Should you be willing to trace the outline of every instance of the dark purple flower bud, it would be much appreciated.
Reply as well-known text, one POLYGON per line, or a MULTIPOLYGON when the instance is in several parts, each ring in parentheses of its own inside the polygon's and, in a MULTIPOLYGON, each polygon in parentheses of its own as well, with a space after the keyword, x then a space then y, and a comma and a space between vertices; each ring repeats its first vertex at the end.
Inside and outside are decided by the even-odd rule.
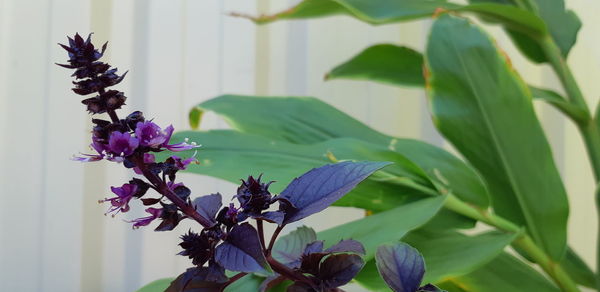
POLYGON ((218 222, 224 225, 229 228, 230 228, 238 223, 238 210, 234 206, 232 202, 229 206, 230 207, 225 207, 221 209, 221 210, 217 216, 217 222, 218 222))
POLYGON ((159 208, 148 208, 144 211, 152 215, 146 217, 138 218, 128 222, 133 223, 133 228, 136 229, 140 227, 149 225, 152 222, 156 219, 160 217, 163 212, 163 209, 159 208))
POLYGON ((107 43, 105 43, 100 51, 96 50, 94 46, 91 42, 91 34, 87 36, 89 37, 84 41, 82 37, 78 33, 72 38, 68 37, 69 42, 69 46, 58 44, 68 52, 69 58, 69 65, 61 64, 57 64, 66 68, 78 68, 90 65, 102 57, 106 49, 107 43))
POLYGON ((108 110, 115 110, 121 108, 121 106, 125 104, 125 102, 126 98, 122 92, 115 90, 110 90, 100 95, 99 98, 102 99, 108 110))
POLYGON ((140 111, 135 111, 127 116, 125 120, 126 123, 131 130, 135 131, 137 123, 142 123, 146 120, 145 119, 142 112, 140 111))
POLYGON ((139 145, 139 140, 136 138, 131 136, 129 132, 123 133, 116 131, 112 132, 109 138, 108 149, 113 155, 109 160, 117 161, 119 162, 123 161, 123 157, 131 155, 139 145))
POLYGON ((217 241, 208 237, 205 233, 198 234, 190 231, 188 233, 181 236, 182 241, 179 245, 184 250, 177 254, 184 256, 187 256, 191 259, 193 264, 197 266, 201 266, 205 264, 211 257, 214 251, 214 247, 217 241))
POLYGON ((108 129, 109 131, 109 125, 111 125, 111 122, 105 120, 99 119, 92 119, 92 123, 96 124, 95 125, 92 130, 93 136, 93 138, 105 140, 107 141, 108 139, 109 134, 108 129))
POLYGON ((88 78, 106 72, 110 67, 111 66, 107 64, 102 62, 93 62, 93 63, 87 66, 78 68, 71 76, 75 77, 78 79, 88 78))
POLYGON ((105 113, 107 108, 107 107, 103 100, 98 97, 94 97, 82 100, 82 103, 87 106, 87 111, 91 114, 98 114, 105 113))
POLYGON ((106 214, 114 212, 113 217, 120 212, 126 212, 130 209, 129 205, 130 200, 134 197, 138 190, 137 185, 133 184, 126 183, 119 187, 111 187, 111 191, 118 196, 112 198, 108 198, 99 201, 99 203, 110 202, 111 206, 106 214))
POLYGON ((247 213, 254 215, 258 215, 264 210, 268 209, 272 202, 272 198, 271 194, 268 190, 269 185, 273 182, 265 184, 260 181, 261 177, 256 179, 250 175, 246 181, 242 180, 242 185, 238 188, 236 197, 239 201, 242 209, 247 213))

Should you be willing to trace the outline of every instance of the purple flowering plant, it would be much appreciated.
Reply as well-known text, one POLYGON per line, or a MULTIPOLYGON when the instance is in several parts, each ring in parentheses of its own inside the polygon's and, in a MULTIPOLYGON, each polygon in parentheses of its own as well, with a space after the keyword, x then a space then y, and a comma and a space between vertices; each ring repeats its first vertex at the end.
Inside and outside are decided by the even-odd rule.
MULTIPOLYGON (((331 291, 344 291, 339 288, 352 280, 365 264, 361 256, 365 254, 364 246, 358 241, 346 238, 326 249, 311 228, 302 227, 277 241, 278 236, 285 226, 325 209, 373 173, 389 164, 385 162, 343 162, 315 168, 295 179, 278 195, 271 194, 269 187, 273 182, 250 176, 241 183, 234 198, 238 202, 222 205, 222 196, 218 193, 192 199, 190 189, 177 180, 177 172, 198 161, 194 157, 182 158, 175 154, 162 161, 157 161, 155 154, 164 151, 177 152, 199 148, 196 143, 188 141, 172 144, 170 140, 174 130, 173 126, 162 127, 144 117, 143 112, 135 111, 121 119, 117 113, 127 99, 123 92, 107 88, 119 84, 128 72, 118 75, 117 69, 99 60, 107 48, 106 42, 98 51, 91 41, 91 35, 84 39, 78 34, 69 39, 68 45, 60 44, 69 54, 68 64, 57 64, 76 71, 71 75, 75 78, 73 91, 77 94, 90 97, 82 101, 91 115, 106 114, 110 119, 94 118, 90 148, 95 152, 74 157, 75 161, 88 162, 105 160, 120 163, 138 175, 120 186, 110 187, 114 196, 99 201, 108 205, 107 213, 113 216, 130 211, 133 202, 141 202, 148 215, 131 221, 133 228, 140 228, 159 221, 154 231, 171 231, 184 219, 195 220, 200 226, 200 232, 190 231, 181 236, 180 255, 189 257, 193 266, 172 281, 166 291, 222 291, 236 281, 251 273, 262 275, 265 279, 259 289, 263 292, 282 285, 290 292, 331 291), (265 237, 264 222, 278 225, 269 240, 265 237)), ((378 271, 393 291, 441 291, 431 285, 420 286, 425 268, 422 256, 406 243, 379 247, 376 254, 378 271)))

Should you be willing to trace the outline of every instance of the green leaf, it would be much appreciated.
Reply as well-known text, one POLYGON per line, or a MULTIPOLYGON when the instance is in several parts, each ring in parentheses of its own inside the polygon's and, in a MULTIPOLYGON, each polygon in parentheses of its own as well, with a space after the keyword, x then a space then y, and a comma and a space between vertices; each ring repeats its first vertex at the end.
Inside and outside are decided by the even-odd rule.
POLYGON ((462 276, 449 278, 444 282, 439 284, 440 287, 449 291, 480 292, 529 292, 533 291, 540 292, 559 292, 560 290, 545 278, 545 277, 525 263, 506 253, 502 253, 489 263, 473 272, 462 276), (453 289, 459 286, 461 290, 453 289))
POLYGON ((459 12, 463 11, 476 13, 505 26, 531 35, 540 36, 546 32, 544 24, 534 13, 511 6, 489 3, 466 5, 459 5, 442 0, 304 0, 294 7, 274 15, 268 15, 257 17, 248 17, 257 23, 266 23, 283 19, 302 19, 345 14, 371 24, 381 24, 412 20, 431 16, 441 9, 459 12))
POLYGON ((265 278, 257 276, 253 274, 248 274, 240 279, 231 284, 232 285, 227 286, 224 292, 253 292, 260 291, 259 289, 260 285, 265 278))
POLYGON ((590 269, 584 261, 579 257, 575 251, 568 247, 566 254, 561 263, 561 265, 569 276, 578 284, 591 288, 596 288, 596 280, 594 272, 590 269))
MULTIPOLYGON (((326 75, 328 80, 335 79, 346 79, 365 80, 399 86, 425 86, 425 81, 422 68, 423 62, 423 57, 420 53, 408 48, 389 44, 380 44, 369 47, 349 60, 331 70, 331 72, 326 75)), ((587 112, 571 104, 557 93, 551 90, 529 86, 532 96, 537 99, 540 99, 551 104, 577 122, 586 122, 589 118, 587 112)))
POLYGON ((463 235, 457 232, 448 232, 444 233, 436 232, 419 231, 410 233, 405 237, 402 240, 419 250, 425 258, 427 270, 423 283, 437 283, 448 277, 453 277, 470 273, 493 259, 501 253, 504 248, 508 245, 516 238, 517 234, 513 233, 507 233, 491 232, 482 234, 475 236, 469 236, 463 235))
POLYGON ((397 46, 389 44, 381 44, 369 47, 348 61, 336 67, 326 75, 326 79, 336 79, 341 78, 346 79, 371 80, 393 85, 404 86, 425 86, 422 67, 423 67, 423 57, 420 53, 409 48, 397 46))
POLYGON ((144 286, 136 291, 137 292, 162 292, 166 290, 174 279, 175 278, 166 278, 162 279, 156 280, 144 286))
POLYGON ((316 237, 320 240, 324 240, 326 245, 332 245, 343 239, 351 239, 356 240, 362 243, 366 252, 364 259, 368 260, 372 259, 378 246, 387 243, 397 241, 410 231, 421 226, 433 217, 441 208, 445 200, 444 196, 436 197, 424 199, 383 212, 341 225, 318 233, 316 237))
POLYGON ((572 10, 566 10, 564 0, 534 0, 537 4, 537 14, 543 19, 547 26, 550 33, 560 49, 564 57, 568 56, 570 50, 576 42, 578 32, 582 25, 577 15, 572 10))
MULTIPOLYGON (((423 170, 431 180, 449 190, 465 201, 484 207, 488 206, 489 202, 487 189, 478 174, 468 165, 445 150, 417 140, 396 138, 378 132, 331 106, 315 98, 291 97, 259 97, 226 95, 205 102, 197 106, 197 110, 208 111, 213 111, 225 119, 232 128, 243 132, 298 144, 311 144, 326 141, 333 138, 349 137, 372 143, 401 154, 423 170), (246 115, 249 110, 254 115, 246 115)), ((374 160, 372 159, 348 156, 343 158, 333 154, 339 159, 351 159, 374 160)), ((365 153, 370 151, 368 146, 364 148, 365 153)), ((201 144, 206 144, 205 141, 196 141, 201 144)))
MULTIPOLYGON (((509 245, 515 238, 517 234, 491 232, 469 237, 456 232, 431 232, 420 229, 406 235, 402 240, 420 251, 425 259, 426 272, 423 283, 439 283, 448 278, 466 275, 478 269, 494 259, 501 253, 505 246, 509 245)), ((370 290, 377 291, 389 291, 384 282, 378 274, 373 261, 369 261, 363 269, 355 279, 359 283, 370 290)))
POLYGON ((274 15, 267 15, 256 17, 251 19, 260 24, 285 19, 301 19, 321 17, 344 14, 358 18, 360 20, 373 24, 380 24, 393 22, 411 20, 431 16, 437 8, 444 8, 448 9, 462 7, 459 5, 448 3, 444 0, 380 0, 376 1, 370 0, 304 0, 296 6, 281 12, 274 15))
MULTIPOLYGON (((189 166, 187 171, 216 177, 237 183, 242 178, 263 173, 265 178, 277 182, 271 185, 270 190, 277 193, 296 177, 309 170, 331 162, 330 157, 334 156, 340 160, 390 161, 395 163, 363 182, 351 192, 335 203, 339 206, 349 206, 363 208, 377 212, 389 209, 426 195, 423 191, 435 192, 435 188, 422 170, 398 153, 358 140, 348 138, 330 140, 322 143, 307 145, 292 144, 263 137, 225 130, 204 132, 198 131, 180 132, 173 136, 174 141, 181 141, 186 137, 203 145, 199 152, 200 164, 189 166)), ((169 153, 165 152, 158 155, 159 159, 167 157, 169 153)), ((192 151, 187 151, 188 155, 192 156, 192 151)))
POLYGON ((545 89, 529 86, 532 96, 535 98, 541 99, 553 105, 559 110, 568 116, 572 118, 575 122, 580 123, 587 122, 590 118, 588 113, 580 108, 572 104, 563 97, 557 93, 549 89, 545 89))
MULTIPOLYGON (((534 0, 533 7, 528 7, 529 11, 534 11, 545 23, 550 34, 559 47, 564 57, 567 57, 570 50, 576 42, 577 35, 581 27, 581 22, 575 13, 570 10, 566 10, 565 5, 563 0, 534 0)), ((538 43, 521 33, 511 30, 507 30, 508 34, 513 40, 519 49, 531 60, 539 63, 548 61, 544 52, 538 43)), ((498 3, 510 5, 515 5, 513 1, 499 0, 470 0, 471 3, 498 3)))
POLYGON ((288 234, 279 238, 274 245, 272 251, 272 257, 276 260, 282 263, 286 263, 294 261, 300 258, 304 251, 307 245, 317 240, 316 232, 312 228, 305 226, 301 226, 288 234))
POLYGON ((563 256, 566 246, 566 227, 568 212, 568 204, 565 190, 553 160, 550 148, 533 108, 531 96, 525 85, 495 46, 492 40, 481 30, 464 19, 444 14, 435 22, 430 36, 426 57, 430 75, 428 91, 433 118, 439 130, 482 174, 489 186, 495 211, 500 215, 512 221, 525 226, 535 241, 553 258, 558 260, 563 256))

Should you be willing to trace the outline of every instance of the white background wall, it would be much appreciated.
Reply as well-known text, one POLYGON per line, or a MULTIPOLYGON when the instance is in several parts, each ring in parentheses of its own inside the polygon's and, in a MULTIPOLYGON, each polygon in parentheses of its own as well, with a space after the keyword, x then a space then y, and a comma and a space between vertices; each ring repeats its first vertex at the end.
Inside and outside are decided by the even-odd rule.
MULTIPOLYGON (((178 130, 187 128, 187 110, 195 104, 223 93, 271 95, 302 95, 317 96, 381 131, 398 136, 417 138, 449 148, 431 126, 422 90, 397 88, 364 82, 337 81, 323 82, 323 75, 331 68, 371 44, 385 42, 404 44, 422 51, 430 21, 373 27, 345 17, 306 21, 283 22, 258 27, 246 20, 227 16, 228 12, 258 13, 280 11, 296 1, 199 0, 0 0, 0 291, 132 291, 153 279, 176 275, 190 265, 187 259, 176 256, 178 236, 190 226, 184 224, 171 233, 155 233, 149 228, 132 231, 129 224, 121 221, 143 215, 140 207, 118 219, 102 216, 107 208, 96 201, 110 195, 108 186, 121 184, 130 175, 121 167, 103 162, 84 165, 70 161, 71 155, 86 150, 89 143, 89 117, 79 102, 81 98, 70 92, 70 72, 53 64, 66 60, 66 53, 55 44, 66 41, 66 34, 95 32, 95 43, 110 41, 106 60, 130 74, 118 88, 127 93, 130 108, 139 109, 162 124, 173 123, 178 130)), ((593 181, 581 141, 574 127, 551 108, 540 104, 537 108, 553 147, 555 156, 571 198, 570 243, 593 266, 596 217, 593 202, 593 181)), ((595 106, 600 90, 600 40, 596 37, 600 22, 595 14, 600 4, 593 0, 568 0, 568 6, 576 10, 585 25, 569 60, 590 104, 595 106)), ((561 89, 547 66, 535 66, 523 60, 499 29, 491 28, 512 59, 515 66, 530 83, 561 89)), ((333 208, 305 222, 320 230, 362 216, 359 210, 333 208)), ((232 193, 234 185, 213 179, 185 174, 184 179, 197 196, 213 192, 232 193)), ((203 127, 224 127, 224 122, 209 116, 203 127)))

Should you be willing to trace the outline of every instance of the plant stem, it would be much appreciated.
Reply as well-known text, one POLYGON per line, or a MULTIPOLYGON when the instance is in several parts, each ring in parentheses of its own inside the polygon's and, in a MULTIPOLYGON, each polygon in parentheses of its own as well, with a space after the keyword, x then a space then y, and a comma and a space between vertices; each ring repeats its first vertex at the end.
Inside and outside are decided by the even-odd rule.
POLYGON ((526 233, 522 232, 521 228, 513 223, 503 218, 478 207, 466 203, 451 194, 447 194, 448 197, 445 203, 445 207, 450 210, 485 223, 489 225, 505 231, 519 233, 518 238, 512 243, 527 253, 553 280, 563 291, 572 292, 576 292, 580 291, 575 283, 563 269, 558 262, 554 262, 542 249, 538 247, 535 243, 526 233))
POLYGON ((259 237, 260 242, 263 252, 265 252, 266 251, 265 238, 264 234, 263 221, 260 219, 256 219, 257 230, 259 237))
MULTIPOLYGON (((597 117, 591 118, 590 111, 583 95, 566 61, 563 57, 558 47, 551 37, 549 36, 542 41, 542 47, 561 83, 571 103, 588 113, 588 118, 584 121, 575 121, 583 138, 592 167, 597 187, 600 180, 600 133, 596 119, 597 117)), ((596 190, 595 198, 596 210, 598 214, 598 230, 596 246, 597 255, 596 272, 596 276, 597 290, 600 291, 600 200, 598 190, 596 190)))
POLYGON ((175 194, 168 186, 165 181, 161 180, 158 176, 151 171, 143 161, 142 157, 138 155, 138 156, 133 157, 132 161, 139 167, 145 177, 158 189, 160 193, 166 197, 180 209, 184 214, 193 219, 206 228, 214 227, 214 223, 205 218, 196 211, 193 207, 189 205, 182 199, 175 194))
POLYGON ((223 285, 220 289, 220 291, 224 291, 226 288, 227 287, 236 281, 240 279, 246 275, 248 274, 244 272, 240 272, 232 277, 224 284, 223 285))
POLYGON ((270 256, 272 249, 277 238, 280 232, 283 230, 284 226, 278 226, 275 230, 271 238, 268 246, 266 251, 266 255, 269 256, 270 256))

